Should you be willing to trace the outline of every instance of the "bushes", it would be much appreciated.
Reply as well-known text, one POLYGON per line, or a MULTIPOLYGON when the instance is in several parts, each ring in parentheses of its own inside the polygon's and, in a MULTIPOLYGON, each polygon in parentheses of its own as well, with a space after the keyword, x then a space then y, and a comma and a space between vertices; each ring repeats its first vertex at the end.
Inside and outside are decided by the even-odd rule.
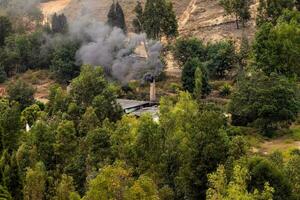
POLYGON ((195 92, 195 73, 197 68, 200 68, 202 73, 202 85, 200 91, 201 89, 201 94, 204 96, 210 93, 211 88, 210 87, 208 81, 208 75, 206 69, 201 62, 196 58, 194 58, 186 62, 183 68, 182 75, 182 80, 183 88, 191 93, 195 92))
POLYGON ((271 136, 274 130, 285 127, 287 127, 294 121, 295 121, 300 108, 299 91, 297 85, 283 77, 273 74, 269 77, 261 73, 256 73, 249 77, 244 77, 238 84, 237 90, 233 95, 232 100, 229 106, 229 111, 232 115, 232 120, 234 125, 248 125, 258 127, 265 135, 271 136))
POLYGON ((35 90, 32 86, 21 80, 17 80, 16 82, 11 82, 8 86, 7 91, 9 98, 10 101, 15 101, 19 102, 22 108, 24 108, 33 104, 34 102, 34 94, 35 90))
POLYGON ((253 48, 253 55, 255 63, 256 68, 263 71, 269 75, 273 72, 287 76, 292 77, 296 75, 300 77, 300 65, 299 61, 300 53, 300 22, 296 21, 297 16, 292 17, 292 20, 288 20, 291 22, 285 22, 289 17, 282 17, 281 23, 280 21, 275 27, 270 23, 263 24, 260 28, 256 34, 254 43, 253 48))
POLYGON ((227 72, 233 68, 237 61, 236 57, 237 58, 234 45, 231 41, 222 41, 214 43, 210 43, 205 46, 202 41, 194 38, 188 39, 179 39, 176 43, 173 51, 176 59, 180 65, 184 65, 187 61, 193 58, 197 58, 201 62, 206 63, 204 64, 207 68, 211 77, 220 78, 224 78, 227 72))
POLYGON ((221 96, 226 97, 224 96, 229 96, 232 92, 232 87, 227 83, 226 83, 221 87, 220 94, 221 96))
POLYGON ((54 50, 50 68, 56 75, 56 78, 61 82, 66 83, 73 78, 79 74, 80 70, 80 66, 76 64, 76 60, 75 56, 77 51, 79 47, 79 44, 75 41, 66 41, 61 45, 57 46, 54 50))

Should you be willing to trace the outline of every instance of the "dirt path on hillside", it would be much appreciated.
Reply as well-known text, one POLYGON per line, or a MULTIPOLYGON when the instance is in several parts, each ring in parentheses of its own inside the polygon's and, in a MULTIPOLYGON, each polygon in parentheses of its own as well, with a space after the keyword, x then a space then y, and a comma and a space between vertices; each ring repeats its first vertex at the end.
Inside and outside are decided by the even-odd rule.
POLYGON ((178 27, 179 31, 183 30, 184 27, 187 23, 190 18, 191 14, 195 11, 197 7, 196 4, 197 0, 191 0, 188 6, 181 16, 179 18, 178 23, 178 27))
POLYGON ((46 18, 52 15, 61 11, 67 7, 70 4, 71 0, 56 0, 54 1, 50 1, 45 3, 41 3, 40 7, 42 11, 42 12, 46 18))
MULTIPOLYGON (((181 77, 181 71, 182 71, 178 65, 175 60, 172 52, 170 51, 168 51, 165 57, 166 63, 166 67, 165 71, 167 75, 172 77, 179 78, 181 77)), ((191 15, 195 10, 197 6, 196 5, 197 0, 191 0, 189 4, 185 10, 178 19, 178 25, 179 35, 189 20, 191 15)))

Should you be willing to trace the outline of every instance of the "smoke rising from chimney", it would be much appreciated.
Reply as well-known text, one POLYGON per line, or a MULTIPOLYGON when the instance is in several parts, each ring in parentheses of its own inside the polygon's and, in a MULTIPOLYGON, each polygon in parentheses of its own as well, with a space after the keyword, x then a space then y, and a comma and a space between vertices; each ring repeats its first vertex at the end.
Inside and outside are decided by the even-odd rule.
POLYGON ((124 84, 133 79, 141 79, 146 73, 150 73, 154 76, 159 75, 163 68, 160 57, 162 46, 159 42, 148 40, 147 39, 145 34, 135 34, 125 35, 121 29, 117 28, 112 28, 105 24, 91 19, 88 17, 82 17, 80 19, 70 25, 70 34, 78 38, 88 38, 83 43, 76 55, 77 61, 82 64, 90 64, 96 66, 100 66, 104 68, 106 72, 121 83, 124 84), (147 55, 147 57, 143 57, 134 50, 141 45, 143 45, 147 55))

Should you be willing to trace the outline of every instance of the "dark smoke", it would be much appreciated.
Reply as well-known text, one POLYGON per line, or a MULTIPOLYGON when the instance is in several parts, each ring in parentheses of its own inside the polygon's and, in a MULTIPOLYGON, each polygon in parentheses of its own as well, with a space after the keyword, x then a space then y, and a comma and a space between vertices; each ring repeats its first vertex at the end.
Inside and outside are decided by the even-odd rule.
POLYGON ((112 28, 100 22, 93 21, 88 17, 86 17, 77 22, 71 24, 70 32, 72 36, 83 39, 85 41, 77 53, 77 61, 83 64, 91 64, 91 65, 104 67, 105 71, 120 82, 124 84, 133 79, 141 79, 146 73, 150 73, 156 76, 162 71, 163 66, 160 60, 160 56, 162 45, 158 42, 152 41, 147 39, 145 34, 132 34, 129 36, 125 35, 121 29, 117 28, 112 28), (144 49, 147 55, 146 57, 141 55, 135 51, 137 47, 144 49))

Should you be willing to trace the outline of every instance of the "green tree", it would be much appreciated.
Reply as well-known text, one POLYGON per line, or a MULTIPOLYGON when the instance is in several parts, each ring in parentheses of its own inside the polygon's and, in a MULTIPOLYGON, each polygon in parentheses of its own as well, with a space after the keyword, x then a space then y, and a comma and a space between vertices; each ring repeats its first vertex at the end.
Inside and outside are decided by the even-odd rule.
POLYGON ((113 2, 108 13, 107 18, 108 18, 107 23, 109 25, 112 27, 117 27, 121 29, 126 33, 127 32, 127 28, 126 25, 124 13, 122 8, 118 1, 116 2, 113 0, 113 2))
POLYGON ((103 70, 99 67, 95 68, 91 66, 83 66, 80 75, 72 81, 71 86, 71 96, 78 106, 85 108, 92 105, 100 121, 102 121, 106 118, 111 120, 115 120, 119 119, 122 113, 120 105, 116 101, 116 96, 115 87, 111 85, 106 81, 104 77, 103 70))
POLYGON ((34 94, 35 90, 31 85, 20 79, 14 82, 10 82, 10 83, 7 88, 7 92, 10 101, 15 101, 19 103, 20 103, 22 109, 33 104, 34 102, 34 94))
POLYGON ((273 74, 270 77, 266 76, 262 73, 253 73, 250 77, 246 77, 238 82, 237 90, 233 95, 232 100, 229 106, 229 111, 232 115, 232 120, 234 125, 250 125, 259 128, 266 135, 271 136, 274 130, 285 127, 288 127, 296 118, 299 111, 299 95, 297 86, 292 82, 283 77, 273 74))
POLYGON ((178 32, 177 30, 178 26, 176 16, 173 10, 172 5, 171 3, 168 3, 164 0, 147 0, 146 3, 143 16, 143 27, 148 37, 154 39, 159 39, 163 36, 165 36, 169 38, 177 36, 178 32))
POLYGON ((225 172, 224 166, 219 166, 216 172, 212 173, 208 175, 210 187, 207 191, 206 200, 228 200, 232 199, 255 200, 271 200, 274 192, 274 188, 270 187, 268 183, 264 183, 263 191, 259 192, 256 189, 252 192, 248 192, 247 187, 247 182, 249 179, 249 174, 247 168, 236 165, 233 170, 233 175, 228 182, 225 172))
POLYGON ((56 189, 56 194, 54 198, 54 200, 68 200, 70 199, 70 195, 74 195, 75 191, 75 188, 73 184, 73 178, 64 174, 63 174, 60 181, 57 186, 56 189))
POLYGON ((67 33, 68 29, 68 25, 66 16, 63 14, 58 14, 56 13, 52 16, 51 21, 51 25, 52 33, 60 33, 62 34, 67 33))
POLYGON ((0 46, 1 48, 4 44, 6 36, 7 38, 12 32, 12 25, 8 17, 2 16, 0 16, 0 46))
POLYGON ((50 87, 49 96, 49 101, 47 104, 47 111, 49 115, 52 115, 58 112, 66 112, 69 104, 70 102, 70 98, 66 91, 62 89, 59 85, 54 85, 50 87))
POLYGON ((242 72, 243 74, 245 67, 246 69, 247 64, 250 54, 250 46, 249 41, 246 35, 243 35, 241 41, 241 45, 239 51, 237 55, 238 62, 240 69, 239 69, 241 74, 242 72))
POLYGON ((23 125, 27 124, 31 127, 38 118, 40 110, 41 111, 40 107, 36 104, 34 104, 30 106, 25 108, 22 112, 21 115, 21 120, 23 125))
POLYGON ((197 68, 200 68, 202 73, 202 80, 201 78, 202 83, 201 92, 202 96, 209 94, 211 89, 209 84, 208 81, 208 72, 207 74, 206 69, 204 66, 199 60, 198 58, 194 58, 188 61, 187 61, 183 68, 182 75, 182 80, 183 88, 191 93, 193 93, 195 89, 195 73, 197 68))
POLYGON ((45 41, 44 36, 42 32, 36 31, 37 32, 32 32, 28 34, 15 34, 7 37, 5 41, 5 45, 3 49, 1 62, 7 75, 10 76, 14 75, 14 73, 19 72, 23 72, 29 69, 34 69, 40 67, 45 67, 44 65, 46 61, 47 56, 44 55, 42 48, 45 41))
POLYGON ((21 126, 20 119, 20 109, 19 105, 15 103, 10 103, 8 100, 2 99, 0 101, 0 127, 1 145, 0 147, 1 151, 5 149, 9 151, 10 152, 17 149, 19 137, 20 137, 20 130, 21 126))
POLYGON ((233 68, 236 62, 236 57, 235 48, 233 42, 229 41, 221 41, 216 43, 208 44, 207 47, 207 68, 209 71, 211 76, 213 76, 219 78, 224 78, 226 74, 230 70, 233 68))
POLYGON ((237 29, 239 29, 239 21, 241 21, 244 28, 246 22, 250 19, 251 15, 250 14, 250 1, 248 0, 219 0, 220 4, 224 9, 227 15, 234 15, 235 17, 235 18, 237 29))
POLYGON ((194 74, 195 80, 195 84, 194 91, 193 93, 197 100, 198 99, 202 98, 203 81, 203 75, 202 70, 199 66, 195 71, 195 76, 194 74))
POLYGON ((80 121, 79 127, 80 135, 84 136, 90 131, 92 131, 97 128, 99 124, 99 120, 97 116, 93 107, 88 107, 85 112, 80 121))
POLYGON ((106 166, 102 168, 100 172, 95 179, 91 180, 89 184, 88 189, 85 196, 84 195, 83 200, 99 200, 120 199, 124 199, 126 189, 131 181, 130 173, 125 169, 123 167, 116 165, 112 165, 114 166, 106 166))
POLYGON ((37 158, 37 159, 41 161, 45 164, 47 169, 53 169, 55 166, 54 153, 54 149, 53 145, 55 144, 55 135, 53 130, 50 129, 52 128, 48 126, 46 122, 39 120, 32 127, 27 138, 26 139, 26 144, 32 147, 32 148, 36 148, 37 158))
POLYGON ((165 149, 161 157, 163 169, 159 170, 166 178, 165 183, 173 187, 176 195, 174 199, 201 199, 205 198, 205 194, 207 187, 207 174, 215 171, 218 165, 225 162, 227 155, 229 145, 227 136, 222 129, 226 122, 222 113, 213 107, 204 105, 199 106, 196 101, 192 99, 190 95, 186 93, 182 93, 178 102, 174 105, 167 100, 163 100, 160 105, 160 128, 164 137, 162 139, 165 149))
POLYGON ((157 187, 151 178, 150 178, 146 176, 142 176, 137 180, 136 180, 132 186, 126 191, 124 200, 160 200, 157 187))
POLYGON ((88 134, 86 138, 86 142, 88 147, 88 159, 91 165, 95 167, 99 166, 97 165, 102 165, 109 162, 112 154, 111 149, 110 132, 106 129, 108 128, 102 127, 104 128, 99 128, 88 132, 88 134))
POLYGON ((22 199, 22 182, 17 163, 16 156, 15 152, 13 152, 11 156, 6 150, 4 150, 0 161, 0 176, 1 186, 5 186, 5 189, 10 193, 13 198, 14 199, 18 199, 16 200, 22 199))
POLYGON ((274 24, 276 23, 276 21, 281 14, 283 13, 284 9, 288 9, 292 10, 292 9, 294 6, 294 0, 261 0, 259 1, 258 12, 256 22, 257 25, 260 26, 264 24, 266 22, 270 22, 274 24))
POLYGON ((300 20, 298 23, 295 18, 288 21, 282 20, 275 26, 269 23, 266 23, 261 26, 256 34, 255 39, 253 46, 253 55, 256 67, 264 71, 268 75, 273 72, 284 75, 292 77, 296 75, 300 77, 300 63, 297 61, 300 56, 300 20))
POLYGON ((139 33, 143 31, 143 10, 142 3, 139 1, 138 1, 136 6, 134 10, 136 16, 135 17, 133 20, 132 24, 134 28, 135 33, 139 33))
POLYGON ((3 187, 5 186, 0 185, 0 199, 3 200, 13 200, 12 196, 11 195, 8 191, 7 188, 3 187))
POLYGON ((58 80, 64 83, 66 83, 78 75, 80 71, 80 67, 76 64, 76 60, 75 55, 78 49, 79 49, 79 45, 77 41, 65 41, 65 42, 54 49, 53 56, 51 62, 50 68, 56 75, 58 80))
POLYGON ((248 189, 253 192, 256 188, 259 191, 263 191, 265 183, 268 182, 273 189, 274 187, 273 199, 276 200, 291 199, 292 197, 292 189, 288 179, 284 174, 281 169, 277 167, 272 163, 264 158, 255 157, 249 160, 249 175, 251 176, 251 180, 248 181, 248 189))
POLYGON ((201 62, 205 61, 206 53, 206 48, 202 41, 196 38, 189 38, 187 39, 179 39, 177 40, 173 49, 174 56, 175 58, 179 63, 182 66, 189 60, 193 58, 198 58, 201 62))
POLYGON ((298 155, 294 155, 288 162, 285 169, 285 173, 289 180, 290 180, 292 188, 293 195, 295 196, 295 199, 299 199, 300 197, 300 171, 299 167, 300 163, 300 156, 298 155))
POLYGON ((40 200, 44 198, 45 194, 46 180, 47 176, 46 175, 46 171, 44 166, 42 162, 38 162, 34 167, 35 168, 30 168, 27 170, 25 180, 23 192, 24 196, 24 200, 40 200))
POLYGON ((60 164, 60 169, 62 169, 67 166, 68 163, 75 157, 78 144, 75 127, 74 122, 65 120, 61 122, 57 128, 55 138, 56 140, 54 146, 54 150, 56 157, 57 162, 60 164))
POLYGON ((139 174, 141 174, 145 173, 149 171, 151 172, 155 171, 156 168, 157 170, 157 165, 160 161, 159 159, 162 152, 162 142, 161 138, 162 138, 160 130, 159 132, 159 127, 157 123, 153 121, 152 117, 149 115, 145 115, 139 120, 139 124, 137 126, 137 134, 135 143, 133 145, 133 149, 134 155, 132 161, 136 167, 139 174))

